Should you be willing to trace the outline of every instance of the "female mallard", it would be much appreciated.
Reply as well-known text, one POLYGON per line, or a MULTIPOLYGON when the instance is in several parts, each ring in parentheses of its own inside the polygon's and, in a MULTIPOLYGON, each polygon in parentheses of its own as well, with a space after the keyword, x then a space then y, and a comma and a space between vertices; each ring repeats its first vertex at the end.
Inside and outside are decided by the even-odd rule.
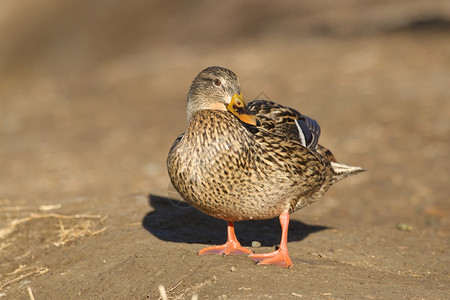
POLYGON ((337 163, 332 153, 318 143, 320 128, 317 122, 292 109, 267 101, 255 101, 245 105, 237 77, 232 71, 221 67, 208 67, 199 73, 191 85, 187 98, 187 117, 189 124, 187 130, 176 139, 170 150, 167 161, 169 175, 174 187, 188 203, 207 214, 228 221, 228 240, 224 245, 205 248, 199 251, 199 255, 212 254, 249 254, 254 261, 261 264, 271 264, 287 267, 293 266, 287 251, 287 234, 290 213, 310 204, 323 196, 333 183, 350 175, 364 170, 360 168, 337 163), (240 245, 234 233, 234 221, 265 219, 273 218, 278 216, 283 230, 279 250, 265 254, 256 254, 240 245))

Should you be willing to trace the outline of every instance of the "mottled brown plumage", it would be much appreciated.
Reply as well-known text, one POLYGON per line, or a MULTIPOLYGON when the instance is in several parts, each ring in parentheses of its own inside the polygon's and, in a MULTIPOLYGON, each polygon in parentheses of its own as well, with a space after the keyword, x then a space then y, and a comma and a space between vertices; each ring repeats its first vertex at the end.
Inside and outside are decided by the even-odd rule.
MULTIPOLYGON (((246 106, 242 98, 238 79, 234 73, 226 69, 218 67, 211 67, 202 71, 194 80, 189 91, 187 112, 189 125, 186 131, 176 139, 169 153, 167 164, 170 178, 175 188, 186 201, 198 209, 212 216, 229 221, 229 239, 234 243, 233 249, 229 250, 226 245, 206 249, 204 254, 223 253, 228 254, 249 253, 238 244, 230 230, 234 221, 265 219, 283 216, 287 234, 288 212, 293 212, 317 200, 337 181, 349 175, 361 172, 361 168, 338 164, 330 151, 317 143, 320 133, 320 128, 316 122, 294 110, 269 101, 253 101, 246 106)), ((288 266, 292 265, 285 249, 284 257, 279 261, 279 253, 272 255, 277 257, 275 262, 253 255, 253 259, 258 262, 288 266)))

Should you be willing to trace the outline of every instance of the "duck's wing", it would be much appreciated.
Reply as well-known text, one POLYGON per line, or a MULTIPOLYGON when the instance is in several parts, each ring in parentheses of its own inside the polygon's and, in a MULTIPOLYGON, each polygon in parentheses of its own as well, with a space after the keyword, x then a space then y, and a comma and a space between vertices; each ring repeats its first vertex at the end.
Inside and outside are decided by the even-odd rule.
POLYGON ((262 122, 262 127, 269 132, 288 140, 296 140, 300 142, 303 147, 316 151, 321 130, 320 127, 316 121, 306 116, 291 108, 286 107, 270 101, 260 100, 256 100, 248 103, 248 109, 258 117, 262 122))

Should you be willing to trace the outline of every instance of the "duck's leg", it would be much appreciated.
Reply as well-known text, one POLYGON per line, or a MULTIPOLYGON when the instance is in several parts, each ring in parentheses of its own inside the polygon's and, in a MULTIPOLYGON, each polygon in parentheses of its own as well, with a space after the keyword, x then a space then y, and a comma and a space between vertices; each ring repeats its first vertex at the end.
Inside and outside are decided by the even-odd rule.
POLYGON ((234 222, 228 221, 228 236, 227 241, 224 245, 208 247, 200 250, 197 255, 206 255, 213 254, 226 255, 249 254, 253 253, 252 251, 245 248, 241 246, 235 235, 234 226, 234 222))
POLYGON ((279 217, 282 230, 282 235, 279 249, 275 251, 270 253, 258 254, 251 254, 250 256, 256 263, 261 264, 270 264, 288 268, 293 266, 292 262, 288 254, 287 243, 288 230, 289 220, 289 212, 283 212, 279 217))

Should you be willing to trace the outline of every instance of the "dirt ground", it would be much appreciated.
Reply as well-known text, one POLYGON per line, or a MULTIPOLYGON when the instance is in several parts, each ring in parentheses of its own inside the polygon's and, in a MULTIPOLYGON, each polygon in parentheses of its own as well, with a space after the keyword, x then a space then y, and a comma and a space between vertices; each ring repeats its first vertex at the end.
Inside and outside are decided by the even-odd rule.
MULTIPOLYGON (((255 1, 231 1, 224 3, 205 1, 176 3, 160 1, 7 1, 0 3, 0 299, 162 299, 157 287, 162 284, 169 299, 338 299, 445 299, 450 293, 449 255, 450 237, 450 175, 450 2, 402 0, 390 1, 275 1, 265 6, 255 1), (322 200, 291 215, 288 247, 295 267, 290 269, 256 265, 246 256, 196 256, 196 252, 204 246, 226 241, 226 222, 205 215, 181 202, 169 183, 165 162, 170 145, 186 126, 185 108, 187 91, 194 76, 206 66, 221 65, 237 72, 246 101, 260 97, 280 102, 316 119, 322 127, 321 143, 332 150, 340 162, 362 166, 370 171, 339 182, 322 200)), ((277 219, 236 223, 237 237, 249 248, 255 240, 263 245, 254 252, 268 252, 280 241, 280 227, 277 219)))

